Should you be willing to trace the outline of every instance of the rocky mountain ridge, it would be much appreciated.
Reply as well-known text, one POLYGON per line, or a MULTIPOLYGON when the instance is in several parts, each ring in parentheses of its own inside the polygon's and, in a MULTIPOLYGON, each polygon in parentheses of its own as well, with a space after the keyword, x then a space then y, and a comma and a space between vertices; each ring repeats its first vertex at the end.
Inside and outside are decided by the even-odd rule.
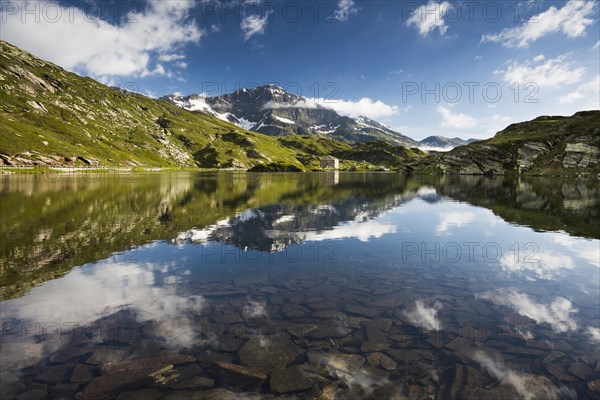
POLYGON ((288 92, 276 85, 269 84, 251 88, 244 88, 219 96, 207 96, 195 94, 187 96, 172 94, 161 97, 164 101, 190 111, 201 111, 237 125, 245 129, 262 133, 271 136, 307 135, 319 137, 326 137, 347 142, 366 142, 381 140, 397 145, 408 147, 418 147, 418 142, 381 123, 363 116, 355 118, 340 115, 325 103, 322 104, 288 92))

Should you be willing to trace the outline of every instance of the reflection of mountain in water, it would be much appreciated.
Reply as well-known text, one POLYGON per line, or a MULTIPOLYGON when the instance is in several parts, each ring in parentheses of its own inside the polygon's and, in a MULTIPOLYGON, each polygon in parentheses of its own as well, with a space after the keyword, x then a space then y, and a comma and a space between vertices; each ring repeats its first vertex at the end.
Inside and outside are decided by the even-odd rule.
MULTIPOLYGON (((209 241, 231 244, 241 249, 248 249, 271 252, 284 250, 287 246, 309 240, 317 240, 337 237, 336 233, 332 233, 333 229, 344 223, 348 229, 354 230, 354 236, 360 238, 367 234, 361 235, 361 231, 374 228, 372 219, 387 211, 400 206, 404 203, 418 197, 431 203, 440 200, 434 189, 425 187, 417 191, 397 194, 390 193, 382 198, 349 197, 330 203, 305 204, 301 205, 270 205, 256 209, 249 209, 229 219, 202 230, 194 229, 179 235, 176 242, 203 243, 209 241)), ((389 233, 383 231, 384 227, 374 227, 383 229, 381 233, 389 233)))
POLYGON ((549 179, 543 178, 514 179, 508 178, 488 178, 472 176, 447 176, 433 184, 440 194, 475 205, 490 209, 497 215, 508 222, 528 226, 537 231, 564 231, 572 235, 600 239, 600 181, 581 181, 556 178, 549 179))
POLYGON ((375 225, 374 217, 415 197, 431 202, 438 201, 441 195, 490 209, 505 220, 537 230, 561 230, 573 235, 600 239, 600 183, 541 179, 512 180, 508 178, 458 177, 409 177, 393 174, 283 174, 245 174, 224 172, 207 174, 165 174, 122 176, 101 175, 35 176, 7 176, 0 181, 0 243, 0 299, 14 297, 43 282, 63 275, 73 267, 103 259, 122 251, 117 257, 128 257, 133 253, 126 250, 157 240, 214 240, 244 248, 274 251, 300 241, 352 236, 365 241, 380 236, 379 230, 390 228, 375 225))

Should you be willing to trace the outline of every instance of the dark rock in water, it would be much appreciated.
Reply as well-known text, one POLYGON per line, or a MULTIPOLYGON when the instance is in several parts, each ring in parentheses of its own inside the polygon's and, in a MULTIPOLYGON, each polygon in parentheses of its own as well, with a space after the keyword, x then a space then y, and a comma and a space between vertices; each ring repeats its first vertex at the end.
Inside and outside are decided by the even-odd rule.
POLYGON ((206 350, 208 351, 203 351, 196 356, 197 361, 203 366, 207 368, 218 362, 223 362, 230 363, 234 361, 232 355, 215 352, 216 351, 206 350))
POLYGON ((142 389, 137 391, 129 391, 123 392, 118 396, 116 400, 155 400, 161 397, 163 394, 153 389, 142 389))
POLYGON ((556 351, 552 351, 549 355, 544 358, 542 362, 544 364, 549 364, 561 358, 565 355, 563 352, 556 351))
POLYGON ((373 322, 369 321, 363 324, 365 327, 365 333, 367 337, 367 341, 362 343, 361 347, 361 351, 367 353, 369 352, 384 351, 389 349, 389 342, 385 334, 377 328, 373 322))
POLYGON ((204 376, 199 375, 175 383, 170 386, 171 388, 179 390, 184 389, 207 389, 213 387, 215 383, 214 379, 204 376))
POLYGON ((55 353, 50 357, 50 361, 54 363, 64 363, 74 358, 80 357, 90 353, 94 350, 87 348, 70 346, 62 349, 55 353))
POLYGON ((20 394, 16 397, 16 400, 45 400, 48 398, 48 394, 46 389, 34 389, 26 391, 20 394))
POLYGON ((278 369, 282 369, 297 359, 300 355, 304 353, 304 350, 294 344, 286 333, 279 333, 273 335, 251 339, 240 349, 239 354, 242 363, 250 367, 257 368, 268 371, 278 369))
POLYGON ((273 397, 262 394, 252 395, 246 394, 242 394, 219 388, 206 391, 179 391, 179 392, 170 394, 164 397, 163 400, 239 400, 242 398, 246 400, 262 400, 273 397))
POLYGON ((115 362, 120 361, 124 359, 127 352, 128 351, 122 348, 100 347, 86 360, 86 363, 91 364, 103 364, 115 362))
POLYGON ((50 397, 54 399, 73 398, 79 389, 79 383, 61 383, 56 385, 50 389, 50 397))
POLYGON ((318 323, 318 329, 310 331, 308 335, 311 339, 320 340, 324 339, 337 338, 341 338, 347 335, 353 331, 345 327, 340 324, 330 320, 325 320, 325 321, 318 323))
POLYGON ((16 397, 16 393, 17 393, 25 388, 25 385, 20 381, 18 377, 11 372, 7 370, 0 372, 0 398, 4 399, 16 397))
POLYGON ((302 391, 310 389, 313 385, 311 380, 306 377, 301 369, 297 366, 293 366, 282 370, 274 370, 270 379, 270 387, 271 391, 281 394, 302 391))
POLYGON ((74 369, 71 375, 70 381, 74 383, 88 382, 92 379, 93 375, 93 371, 95 367, 90 365, 84 364, 77 364, 74 369))
POLYGON ((368 355, 367 360, 372 366, 384 368, 386 370, 391 371, 396 368, 397 364, 394 360, 384 354, 379 352, 375 352, 368 355))
POLYGON ((96 399, 100 399, 118 393, 124 389, 131 389, 135 387, 139 387, 143 384, 150 381, 149 374, 154 370, 149 366, 145 369, 137 369, 117 372, 110 374, 94 378, 91 381, 79 395, 83 400, 96 399))
POLYGON ((310 334, 318 329, 319 328, 315 325, 311 324, 297 324, 289 326, 287 328, 288 333, 293 337, 299 338, 300 337, 306 337, 310 334))
POLYGON ((568 369, 569 372, 577 377, 581 378, 582 380, 586 380, 591 377, 592 377, 593 373, 593 371, 590 367, 585 364, 580 362, 576 362, 571 364, 568 369))
POLYGON ((152 369, 154 372, 169 365, 175 365, 195 362, 195 358, 188 355, 174 354, 176 355, 167 355, 148 358, 129 360, 118 362, 108 363, 101 366, 102 374, 112 374, 118 372, 137 370, 152 369))
POLYGON ((231 385, 244 390, 253 391, 258 391, 267 378, 266 374, 260 370, 254 368, 250 368, 239 365, 228 363, 218 362, 212 367, 221 382, 227 385, 231 385))
POLYGON ((244 340, 238 337, 231 335, 227 335, 216 340, 215 342, 211 344, 211 348, 217 351, 222 352, 234 352, 238 351, 245 342, 244 340))
POLYGON ((345 306, 345 311, 352 314, 363 316, 370 318, 374 318, 381 314, 382 310, 377 308, 371 307, 367 307, 355 304, 349 304, 345 306))
POLYGON ((356 374, 365 362, 365 358, 363 356, 351 354, 328 354, 324 360, 326 366, 342 372, 352 374, 356 374))
POLYGON ((574 382, 578 380, 578 379, 574 377, 566 371, 562 365, 557 363, 552 363, 554 364, 549 364, 544 367, 549 371, 547 372, 549 372, 560 380, 566 382, 574 382))
POLYGON ((166 382, 163 382, 171 387, 174 388, 183 382, 193 377, 200 376, 204 371, 198 364, 194 363, 190 363, 173 368, 171 375, 173 377, 166 382))
POLYGON ((69 368, 69 365, 61 365, 57 366, 48 368, 43 372, 36 377, 37 380, 43 382, 47 383, 52 384, 58 383, 63 381, 69 368))

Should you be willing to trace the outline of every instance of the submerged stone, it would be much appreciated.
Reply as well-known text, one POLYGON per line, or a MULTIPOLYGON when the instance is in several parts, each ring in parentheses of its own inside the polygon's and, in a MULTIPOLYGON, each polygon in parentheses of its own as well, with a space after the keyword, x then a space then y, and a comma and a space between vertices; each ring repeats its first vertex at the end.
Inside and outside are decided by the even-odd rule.
POLYGON ((259 390, 268 377, 263 371, 257 369, 229 363, 217 362, 213 368, 222 383, 228 385, 232 385, 241 389, 251 391, 255 391, 259 390))
POLYGON ((259 368, 267 371, 271 371, 275 369, 282 369, 297 359, 300 355, 304 353, 304 350, 294 344, 286 333, 279 333, 273 335, 250 339, 240 350, 238 354, 243 364, 255 368, 259 368))
POLYGON ((313 385, 311 380, 305 376, 302 370, 298 366, 294 366, 280 370, 274 370, 270 378, 270 387, 271 391, 282 394, 286 393, 302 391, 310 389, 313 385))

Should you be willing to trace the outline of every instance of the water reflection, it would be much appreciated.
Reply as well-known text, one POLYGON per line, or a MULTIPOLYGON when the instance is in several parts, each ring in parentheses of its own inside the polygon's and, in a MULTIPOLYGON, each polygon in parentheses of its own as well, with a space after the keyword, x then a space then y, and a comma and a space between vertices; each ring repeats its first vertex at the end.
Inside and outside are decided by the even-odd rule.
POLYGON ((392 174, 338 174, 256 175, 217 173, 120 176, 71 177, 3 177, 0 200, 2 252, 2 330, 0 395, 7 399, 15 396, 113 398, 135 390, 147 397, 235 398, 259 391, 258 399, 290 393, 298 398, 508 398, 594 398, 598 391, 600 327, 600 217, 597 209, 600 184, 506 179, 404 177, 392 174))

